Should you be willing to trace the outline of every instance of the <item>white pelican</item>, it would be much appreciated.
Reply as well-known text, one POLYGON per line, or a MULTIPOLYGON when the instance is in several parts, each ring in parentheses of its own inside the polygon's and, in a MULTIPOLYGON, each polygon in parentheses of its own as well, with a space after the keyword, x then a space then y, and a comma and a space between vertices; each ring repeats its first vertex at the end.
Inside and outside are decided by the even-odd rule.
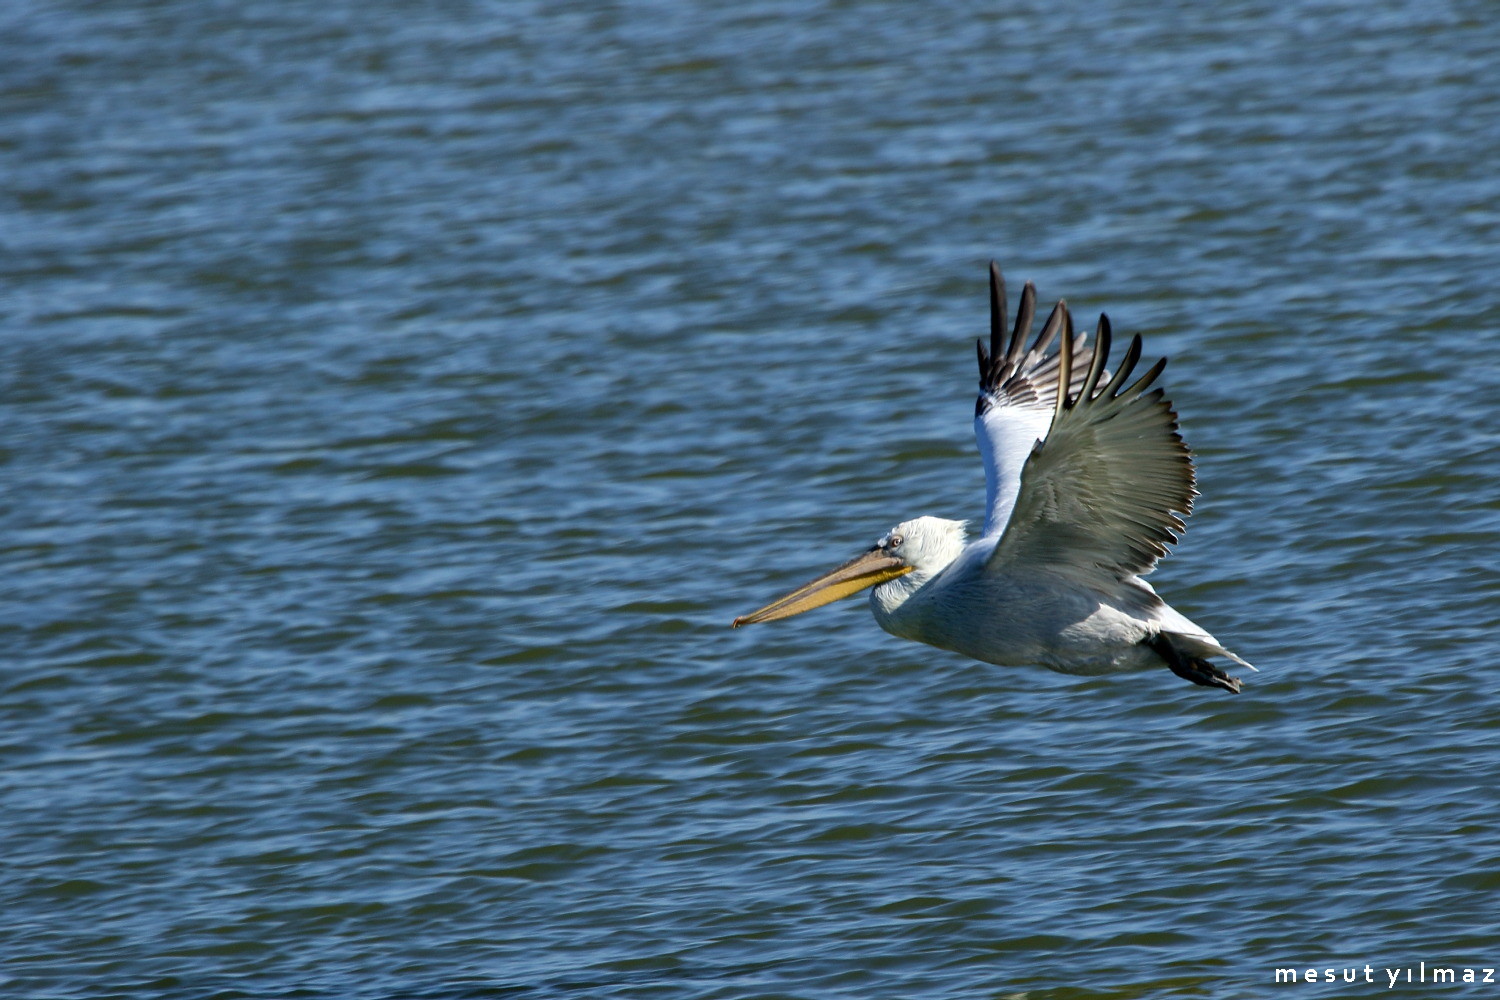
POLYGON ((1115 374, 1105 371, 1111 344, 1110 322, 1101 314, 1093 348, 1075 331, 1065 302, 1059 301, 1031 348, 1026 348, 1035 313, 1035 288, 1027 282, 1008 343, 1004 280, 994 262, 990 263, 990 349, 979 343, 980 385, 974 424, 987 479, 987 513, 979 538, 966 540, 966 522, 923 516, 895 525, 870 550, 732 624, 739 626, 791 617, 873 586, 870 603, 879 626, 893 634, 1003 666, 1038 664, 1063 673, 1092 675, 1164 665, 1190 682, 1238 693, 1242 683, 1208 661, 1218 656, 1255 670, 1200 626, 1166 604, 1143 579, 1176 540, 1196 494, 1194 466, 1162 388, 1149 389, 1167 364, 1162 358, 1133 383, 1125 385, 1141 356, 1141 337, 1135 334, 1115 374), (1046 353, 1061 332, 1057 354, 1046 353))

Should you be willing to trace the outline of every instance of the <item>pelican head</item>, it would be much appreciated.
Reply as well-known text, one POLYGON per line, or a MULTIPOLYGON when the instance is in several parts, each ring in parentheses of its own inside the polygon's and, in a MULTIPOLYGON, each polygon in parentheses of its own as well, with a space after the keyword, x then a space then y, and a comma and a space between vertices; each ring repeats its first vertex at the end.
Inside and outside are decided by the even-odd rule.
POLYGON ((854 558, 752 613, 735 619, 733 627, 781 619, 802 613, 873 587, 872 602, 878 614, 898 607, 928 581, 958 557, 964 546, 966 522, 925 516, 897 524, 872 547, 854 558))

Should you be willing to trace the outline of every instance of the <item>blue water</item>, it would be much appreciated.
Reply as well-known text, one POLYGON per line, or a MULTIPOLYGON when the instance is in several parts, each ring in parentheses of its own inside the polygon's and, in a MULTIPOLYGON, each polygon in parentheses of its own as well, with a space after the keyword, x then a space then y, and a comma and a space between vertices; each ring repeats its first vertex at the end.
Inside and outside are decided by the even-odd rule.
POLYGON ((162 1, 121 5, 21 2, 0 10, 0 484, 0 768, 0 995, 31 998, 1031 998, 1490 995, 1496 988, 1415 982, 1417 970, 1500 967, 1500 681, 1500 361, 1499 9, 1488 0, 974 3, 295 4, 162 1), (1086 319, 1101 310, 1161 355, 1204 491, 1186 537, 1152 581, 1174 603, 1260 667, 1237 698, 1154 673, 1091 680, 988 666, 884 635, 857 601, 737 633, 727 623, 919 514, 981 517, 983 478, 972 440, 973 338, 985 331, 984 264, 990 258, 1086 319), (1276 968, 1364 969, 1376 982, 1275 984, 1276 968))

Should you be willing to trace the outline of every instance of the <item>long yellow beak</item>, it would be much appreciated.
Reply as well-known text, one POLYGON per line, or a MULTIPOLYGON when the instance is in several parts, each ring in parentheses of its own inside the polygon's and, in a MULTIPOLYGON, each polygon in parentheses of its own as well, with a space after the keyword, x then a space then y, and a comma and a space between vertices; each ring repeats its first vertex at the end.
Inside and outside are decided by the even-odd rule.
POLYGON ((876 547, 868 551, 758 610, 733 620, 733 627, 787 618, 813 609, 851 595, 867 588, 908 573, 914 568, 876 547))

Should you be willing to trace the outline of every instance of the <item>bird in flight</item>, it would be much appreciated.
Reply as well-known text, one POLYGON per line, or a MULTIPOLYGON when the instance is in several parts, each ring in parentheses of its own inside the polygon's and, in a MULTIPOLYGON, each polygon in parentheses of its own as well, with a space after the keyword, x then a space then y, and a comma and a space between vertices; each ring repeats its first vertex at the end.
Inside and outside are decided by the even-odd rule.
POLYGON ((990 262, 990 345, 978 344, 980 383, 974 423, 987 483, 987 511, 979 537, 967 539, 966 522, 926 516, 899 523, 859 556, 734 622, 733 627, 788 618, 871 587, 870 603, 878 625, 893 634, 1003 666, 1040 665, 1066 674, 1095 675, 1162 666, 1196 684, 1238 693, 1242 682, 1211 662, 1216 657, 1256 669, 1159 597, 1144 578, 1178 538, 1197 492, 1191 455, 1179 433, 1176 414, 1155 382, 1167 363, 1164 357, 1129 382, 1141 358, 1141 337, 1134 335, 1113 375, 1106 369, 1112 341, 1109 319, 1101 314, 1093 343, 1075 330, 1066 303, 1060 300, 1028 349, 1036 308, 1036 288, 1028 281, 1007 338, 1007 296, 999 268, 990 262))

